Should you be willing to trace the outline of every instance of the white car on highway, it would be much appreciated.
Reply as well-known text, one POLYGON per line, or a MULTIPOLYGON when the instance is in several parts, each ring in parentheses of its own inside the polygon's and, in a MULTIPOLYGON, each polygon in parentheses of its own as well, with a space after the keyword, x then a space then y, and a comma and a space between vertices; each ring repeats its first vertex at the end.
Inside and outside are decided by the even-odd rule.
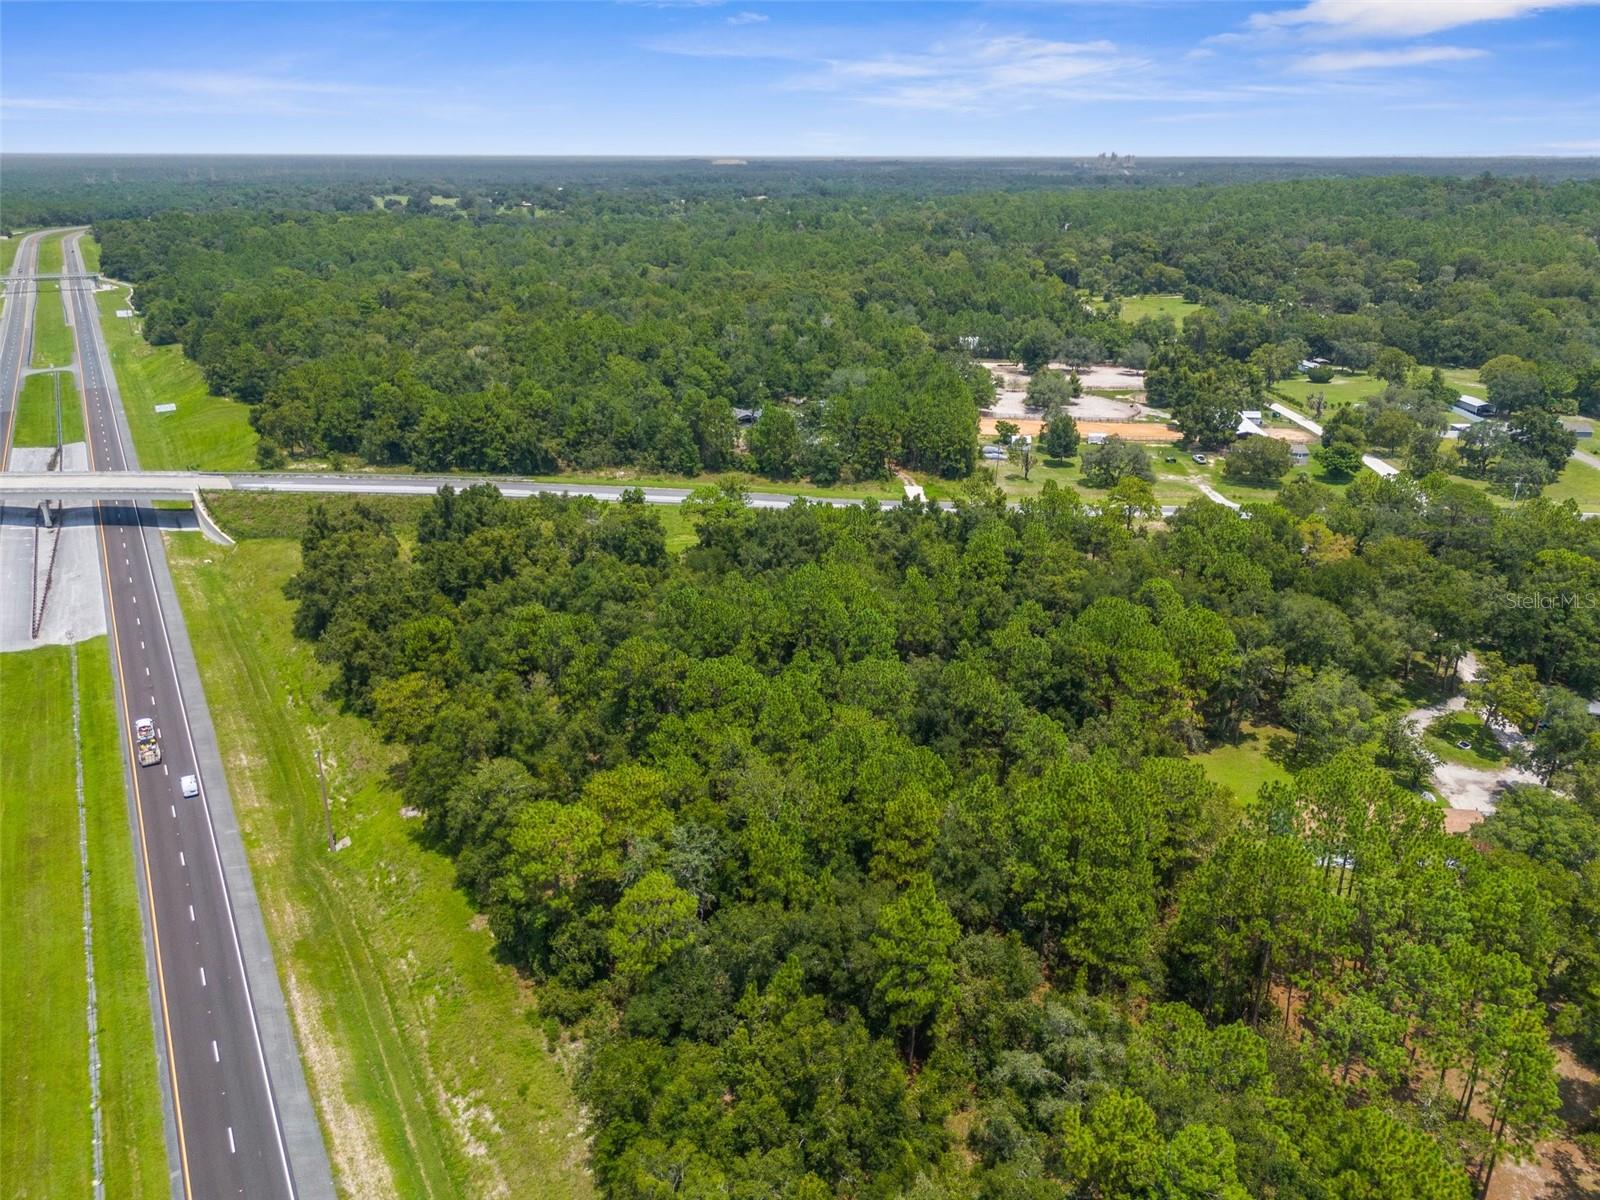
POLYGON ((192 774, 182 776, 180 783, 181 792, 184 797, 194 797, 199 795, 199 786, 197 777, 192 774))

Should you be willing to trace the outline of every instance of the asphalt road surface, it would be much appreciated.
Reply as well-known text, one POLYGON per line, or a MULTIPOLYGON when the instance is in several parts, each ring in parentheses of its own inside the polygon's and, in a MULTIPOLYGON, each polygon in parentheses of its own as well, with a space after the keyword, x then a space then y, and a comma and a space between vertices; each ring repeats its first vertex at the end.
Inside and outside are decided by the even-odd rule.
MULTIPOLYGON (((147 926, 154 952, 156 1027, 176 1119, 175 1195, 188 1198, 333 1196, 331 1173, 299 1064, 192 655, 171 585, 161 539, 133 502, 110 500, 100 503, 100 550, 105 576, 112 653, 136 818, 135 852, 148 894, 147 926), (163 761, 143 768, 134 765, 133 721, 151 717, 159 730, 163 761), (185 798, 179 781, 190 774, 199 777, 199 795, 185 798)), ((91 289, 68 285, 92 469, 137 470, 91 289)), ((66 240, 66 271, 82 270, 75 236, 66 240)))
MULTIPOLYGON (((33 318, 37 289, 29 284, 7 286, 0 335, 0 471, 8 465, 17 402, 24 373, 31 358, 33 318)), ((22 237, 10 274, 13 278, 36 272, 39 241, 51 231, 39 231, 22 237)))

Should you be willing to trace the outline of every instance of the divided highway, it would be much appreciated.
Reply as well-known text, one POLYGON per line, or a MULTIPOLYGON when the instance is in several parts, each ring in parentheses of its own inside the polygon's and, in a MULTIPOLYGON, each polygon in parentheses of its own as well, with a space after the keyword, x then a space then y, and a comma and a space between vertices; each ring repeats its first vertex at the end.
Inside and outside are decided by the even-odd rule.
MULTIPOLYGON (((129 499, 101 501, 99 529, 109 629, 135 816, 135 850, 147 897, 147 930, 153 949, 157 1039, 172 1103, 176 1148, 174 1194, 187 1200, 229 1197, 333 1197, 331 1171, 307 1090, 233 812, 199 678, 168 572, 161 537, 147 524, 148 511, 129 499), (150 716, 159 729, 163 755, 159 766, 134 767, 133 721, 150 716), (179 781, 193 774, 199 794, 185 797, 179 781)), ((102 334, 93 291, 81 284, 64 284, 68 292, 92 470, 137 470, 137 462, 102 334)), ((65 241, 66 271, 82 271, 77 234, 65 241)))
MULTIPOLYGON (((9 465, 13 429, 23 375, 31 360, 33 319, 37 289, 32 284, 8 286, 5 291, 3 326, 0 330, 0 440, 0 471, 9 465)), ((11 278, 25 277, 36 273, 39 241, 51 231, 41 231, 25 235, 20 242, 10 273, 11 278)))

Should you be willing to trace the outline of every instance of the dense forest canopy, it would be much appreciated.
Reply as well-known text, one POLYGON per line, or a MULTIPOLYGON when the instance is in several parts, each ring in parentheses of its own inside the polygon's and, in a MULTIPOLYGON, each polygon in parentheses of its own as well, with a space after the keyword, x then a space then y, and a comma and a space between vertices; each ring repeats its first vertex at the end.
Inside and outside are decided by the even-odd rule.
POLYGON ((741 195, 848 195, 891 190, 913 195, 1052 187, 1128 188, 1401 174, 1461 177, 1489 174, 1556 181, 1600 178, 1600 158, 1151 158, 1105 152, 1069 158, 703 158, 491 157, 200 155, 74 155, 0 154, 0 227, 15 228, 226 207, 362 210, 377 196, 435 196, 503 204, 556 196, 561 189, 617 192, 663 190, 684 198, 741 195))
POLYGON ((490 487, 440 494, 405 548, 383 518, 357 504, 313 513, 292 591, 298 630, 336 670, 336 693, 405 748, 404 787, 512 960, 536 977, 542 1011, 585 1041, 581 1089, 595 1119, 594 1167, 607 1197, 1306 1197, 1465 1200, 1501 1157, 1524 1155, 1549 1130, 1558 1099, 1546 1020, 1600 1042, 1600 735, 1578 705, 1577 737, 1536 734, 1553 788, 1515 788, 1470 838, 1445 833, 1414 731, 1395 719, 1398 689, 1435 686, 1472 645, 1534 664, 1525 686, 1549 716, 1600 684, 1600 606, 1531 606, 1518 596, 1600 594, 1600 524, 1540 500, 1502 511, 1466 483, 1365 477, 1339 498, 1306 484, 1240 518, 1201 500, 1153 531, 1050 486, 1018 510, 976 491, 957 508, 749 510, 737 493, 704 488, 690 505, 697 544, 669 556, 657 515, 641 502, 505 501, 490 487), (1211 781, 1191 753, 1256 721, 1290 729, 1289 780, 1238 797, 1211 781))
MULTIPOLYGON (((1559 415, 1600 411, 1600 186, 1593 163, 1546 163, 1498 177, 1456 164, 1153 162, 1112 156, 1066 162, 394 160, 7 160, 6 221, 94 219, 106 273, 132 282, 148 338, 182 345, 215 390, 249 404, 265 461, 336 456, 378 464, 530 472, 627 466, 688 476, 735 466, 831 483, 907 469, 968 477, 993 383, 978 357, 1146 367, 1144 395, 1198 448, 1228 446, 1240 416, 1313 356, 1387 386, 1327 417, 1318 460, 1353 477, 1341 491, 1285 475, 1286 442, 1230 451, 1227 472, 1270 489, 1242 515, 1202 500, 1157 523, 1148 454, 1120 438, 1082 447, 1084 481, 1111 491, 1093 507, 1053 482, 1017 506, 970 480, 950 507, 749 509, 734 488, 701 488, 686 506, 695 541, 677 555, 639 493, 613 505, 443 489, 413 531, 354 501, 313 509, 289 594, 341 701, 404 750, 397 778, 510 960, 533 979, 549 1037, 574 1039, 597 1179, 608 1200, 663 1197, 1179 1200, 1462 1200, 1556 1127, 1555 1035, 1600 1056, 1600 733, 1586 701, 1600 692, 1600 523, 1542 499, 1499 507, 1479 483, 1525 497, 1557 474, 1574 444, 1559 415), (1450 833, 1429 783, 1439 760, 1406 712, 1450 694, 1469 654, 1473 720, 1514 731, 1528 774, 1470 834, 1450 833), (1444 447, 1452 367, 1474 367, 1500 413, 1444 447), (1224 788, 1200 755, 1266 737, 1274 779, 1224 788), (1151 292, 1198 302, 1180 323, 1123 304, 1151 292), (1406 468, 1389 480, 1359 468, 1374 447, 1406 468)), ((1079 453, 1074 376, 1039 371, 1028 386, 1049 414, 1039 448, 1060 458, 1079 453)))
MULTIPOLYGON (((625 464, 689 474, 742 460, 771 476, 880 477, 894 464, 959 478, 973 467, 975 411, 992 393, 972 355, 1143 362, 1171 347, 1199 356, 1214 380, 1242 371, 1259 381, 1310 352, 1352 369, 1380 369, 1389 355, 1411 364, 1478 367, 1501 358, 1526 364, 1541 408, 1600 407, 1600 183, 1406 177, 1310 180, 1217 187, 1023 190, 914 195, 890 187, 831 195, 712 194, 692 199, 659 185, 624 191, 551 190, 528 207, 437 207, 424 195, 383 211, 322 212, 239 209, 97 222, 107 272, 132 281, 152 341, 180 341, 218 391, 251 403, 266 455, 356 455, 372 463, 532 472, 625 464), (1148 291, 1181 292, 1208 305, 1178 327, 1168 317, 1123 321, 1117 298, 1148 291), (735 420, 760 412, 758 426, 740 438, 735 420)), ((1543 431, 1512 431, 1537 459, 1543 431)))

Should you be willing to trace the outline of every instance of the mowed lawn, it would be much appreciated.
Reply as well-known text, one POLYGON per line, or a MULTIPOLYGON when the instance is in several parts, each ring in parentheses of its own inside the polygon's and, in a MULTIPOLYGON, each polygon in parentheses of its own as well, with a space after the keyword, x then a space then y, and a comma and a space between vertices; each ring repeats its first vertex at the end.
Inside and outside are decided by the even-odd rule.
POLYGON ((588 1197, 585 1139, 565 1077, 545 1043, 528 983, 495 958, 493 940, 456 884, 452 861, 423 844, 420 822, 406 819, 388 773, 399 755, 326 697, 331 674, 290 631, 292 607, 281 589, 300 561, 297 541, 247 538, 228 550, 185 537, 168 538, 173 571, 225 754, 230 784, 312 1089, 342 1192, 352 1195, 588 1197), (326 846, 312 755, 319 745, 326 756, 334 825, 353 845, 331 857, 326 846))
POLYGON ((59 234, 40 240, 38 253, 37 268, 39 274, 58 274, 63 271, 64 253, 62 242, 65 235, 59 234))
MULTIPOLYGON (((71 681, 72 647, 52 646, 0 655, 0 712, 8 730, 28 730, 25 754, 13 738, 0 753, 0 863, 4 870, 5 900, 0 906, 0 1060, 0 1175, 10 1196, 89 1196, 93 1169, 85 969, 71 681)), ((153 1033, 120 746, 106 638, 99 638, 76 647, 93 921, 107 1197, 154 1198, 169 1194, 153 1033)))
MULTIPOLYGON (((1588 512, 1600 512, 1600 470, 1572 458, 1568 461, 1556 482, 1544 489, 1543 496, 1560 502, 1569 499, 1576 501, 1581 509, 1588 512)), ((1579 443, 1579 450, 1587 450, 1591 453, 1600 453, 1600 447, 1593 446, 1593 438, 1579 443)))
POLYGON ((80 256, 85 270, 91 272, 100 272, 101 249, 96 239, 90 234, 85 233, 79 241, 80 256))
POLYGON ((1184 316, 1201 309, 1202 305, 1184 300, 1180 294, 1145 294, 1120 298, 1121 319, 1131 324, 1140 320, 1166 315, 1170 317, 1181 327, 1184 316))
POLYGON ((39 283, 35 306, 32 366, 36 368, 70 366, 73 361, 75 344, 72 330, 66 323, 61 295, 57 283, 39 283))
POLYGON ((1272 390, 1281 394, 1278 398, 1309 417, 1316 419, 1312 397, 1321 393, 1326 401, 1324 416, 1331 414, 1335 409, 1382 394, 1387 386, 1385 381, 1374 376, 1363 374, 1350 375, 1340 372, 1326 384, 1314 383, 1302 376, 1276 382, 1272 390))
POLYGON ((57 442, 55 380, 59 380, 62 440, 66 442, 84 441, 83 413, 74 376, 66 371, 53 374, 34 374, 25 378, 20 394, 13 429, 13 445, 25 447, 53 447, 57 442))
POLYGON ((1221 744, 1198 756, 1197 760, 1212 781, 1229 788, 1242 804, 1253 800, 1263 782, 1286 782, 1291 777, 1285 768, 1266 755, 1273 738, 1280 738, 1292 742, 1293 735, 1279 727, 1245 725, 1237 742, 1221 744))
POLYGON ((197 366, 185 358, 179 345, 150 346, 137 331, 134 320, 114 315, 128 304, 127 292, 119 289, 97 295, 102 325, 142 469, 150 470, 191 470, 229 471, 254 469, 257 434, 249 425, 247 407, 236 401, 211 395, 197 366), (176 412, 156 413, 155 406, 175 403, 176 412))

